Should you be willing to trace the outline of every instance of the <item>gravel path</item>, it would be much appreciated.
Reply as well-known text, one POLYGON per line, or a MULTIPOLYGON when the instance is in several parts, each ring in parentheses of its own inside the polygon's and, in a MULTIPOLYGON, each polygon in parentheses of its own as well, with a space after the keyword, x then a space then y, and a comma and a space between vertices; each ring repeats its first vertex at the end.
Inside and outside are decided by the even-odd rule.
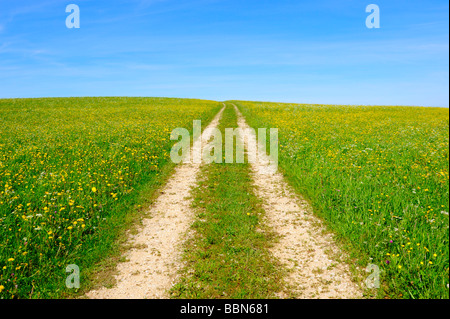
MULTIPOLYGON (((131 236, 129 240, 134 248, 130 249, 126 254, 126 261, 117 265, 116 286, 109 289, 104 287, 86 293, 87 298, 104 299, 149 299, 168 298, 168 291, 177 280, 177 270, 181 268, 180 253, 182 243, 195 215, 191 207, 191 201, 188 197, 192 188, 196 186, 200 165, 195 163, 179 163, 173 175, 160 192, 161 194, 150 208, 149 214, 150 218, 143 220, 143 225, 137 235, 131 236)), ((217 127, 225 106, 216 116, 204 131, 201 137, 194 142, 191 150, 191 154, 208 146, 205 141, 209 141, 211 136, 209 128, 217 127)))
MULTIPOLYGON (((344 255, 336 245, 330 235, 324 235, 322 223, 311 212, 306 202, 297 197, 294 191, 287 183, 281 173, 276 171, 276 166, 269 164, 269 157, 263 153, 251 166, 253 180, 256 187, 256 195, 262 199, 266 215, 265 221, 274 231, 280 235, 280 239, 271 250, 272 254, 290 271, 286 289, 279 294, 279 298, 297 297, 295 298, 346 299, 362 298, 362 293, 357 284, 353 282, 347 265, 333 258, 344 255)), ((246 149, 256 148, 256 135, 249 133, 245 141, 246 149)), ((239 110, 234 106, 238 116, 238 127, 244 130, 249 127, 239 110)))

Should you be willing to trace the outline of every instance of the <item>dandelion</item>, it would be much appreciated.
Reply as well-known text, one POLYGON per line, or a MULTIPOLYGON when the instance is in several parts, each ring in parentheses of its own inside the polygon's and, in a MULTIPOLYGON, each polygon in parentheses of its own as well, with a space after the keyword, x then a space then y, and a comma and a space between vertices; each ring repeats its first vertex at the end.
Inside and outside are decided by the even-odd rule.
POLYGON ((97 191, 96 187, 92 187, 92 192, 96 193, 95 192, 97 191))

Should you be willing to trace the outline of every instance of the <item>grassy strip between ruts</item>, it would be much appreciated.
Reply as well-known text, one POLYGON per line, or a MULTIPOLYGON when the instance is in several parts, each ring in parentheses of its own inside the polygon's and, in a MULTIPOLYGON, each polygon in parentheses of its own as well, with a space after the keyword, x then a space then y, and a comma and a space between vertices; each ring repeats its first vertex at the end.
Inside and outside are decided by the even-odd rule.
MULTIPOLYGON (((198 187, 193 190, 194 207, 197 212, 196 221, 192 224, 193 235, 189 237, 185 245, 184 255, 185 267, 182 271, 181 281, 172 288, 171 293, 172 298, 195 298, 202 299, 235 298, 246 299, 274 298, 281 285, 282 271, 267 249, 275 238, 272 232, 259 223, 264 213, 260 200, 254 195, 248 162, 244 164, 234 163, 214 163, 203 166, 198 187)), ((237 126, 237 116, 231 105, 227 105, 219 126, 224 139, 224 128, 233 128, 237 126)))

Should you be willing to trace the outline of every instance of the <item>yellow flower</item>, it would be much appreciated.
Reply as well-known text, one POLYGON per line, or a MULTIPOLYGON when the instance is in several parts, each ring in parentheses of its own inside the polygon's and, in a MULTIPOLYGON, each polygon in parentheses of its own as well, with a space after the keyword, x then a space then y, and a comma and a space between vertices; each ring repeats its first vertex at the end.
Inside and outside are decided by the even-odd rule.
POLYGON ((5 287, 2 285, 0 285, 0 293, 3 291, 5 287))
POLYGON ((401 269, 403 267, 400 265, 398 265, 398 268, 401 269))
POLYGON ((10 262, 14 261, 14 258, 9 258, 8 261, 10 262))
POLYGON ((73 227, 72 226, 68 226, 67 229, 71 230, 73 227))
POLYGON ((429 264, 433 264, 433 262, 431 261, 429 261, 429 264))
POLYGON ((97 191, 96 187, 92 187, 92 192, 96 192, 97 191))

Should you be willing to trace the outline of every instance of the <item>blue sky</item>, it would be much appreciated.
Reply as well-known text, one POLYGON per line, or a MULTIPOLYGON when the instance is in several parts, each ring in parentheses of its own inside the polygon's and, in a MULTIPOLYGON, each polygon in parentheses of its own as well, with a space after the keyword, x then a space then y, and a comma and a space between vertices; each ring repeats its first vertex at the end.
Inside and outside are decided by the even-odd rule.
POLYGON ((152 96, 197 98, 217 100, 239 99, 248 100, 330 104, 449 106, 449 3, 442 0, 390 0, 317 0, 313 1, 289 0, 79 0, 0 0, 0 98, 19 97, 98 96, 152 96), (366 16, 365 7, 372 3, 379 5, 381 28, 369 30, 365 24, 366 16), (80 29, 66 29, 66 6, 73 3, 80 7, 80 29))

